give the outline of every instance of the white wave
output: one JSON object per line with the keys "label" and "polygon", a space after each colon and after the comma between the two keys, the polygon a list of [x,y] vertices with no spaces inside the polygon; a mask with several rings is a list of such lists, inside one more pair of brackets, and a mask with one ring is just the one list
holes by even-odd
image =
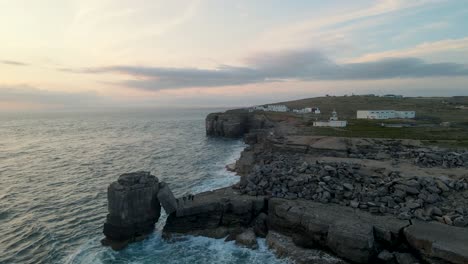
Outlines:
{"label": "white wave", "polygon": [[239,158],[241,153],[246,145],[241,141],[233,147],[232,154],[225,159],[217,162],[213,165],[214,169],[214,178],[205,179],[199,184],[193,187],[192,190],[193,193],[199,193],[203,192],[210,191],[221,188],[230,186],[238,182],[240,178],[235,172],[231,172],[226,169],[226,165],[234,163]]}
{"label": "white wave", "polygon": [[113,263],[156,264],[163,263],[172,264],[223,263],[227,264],[242,263],[254,264],[269,263],[273,264],[288,263],[284,260],[280,260],[275,257],[273,253],[268,250],[264,239],[258,239],[259,247],[257,250],[236,246],[233,241],[224,243],[224,239],[215,239],[204,237],[185,236],[175,242],[167,242],[161,238],[161,234],[157,232],[144,241],[132,244],[123,251],[116,252],[98,245],[96,240],[91,240],[79,248],[64,262],[67,264],[95,264]]}

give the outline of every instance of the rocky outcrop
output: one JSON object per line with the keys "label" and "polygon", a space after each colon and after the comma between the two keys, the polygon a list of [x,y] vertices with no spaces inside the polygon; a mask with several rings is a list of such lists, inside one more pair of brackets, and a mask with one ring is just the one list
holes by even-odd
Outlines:
{"label": "rocky outcrop", "polygon": [[243,136],[249,130],[248,123],[248,113],[238,112],[240,113],[215,113],[209,114],[206,118],[206,134],[210,136],[217,136],[231,138],[239,138]]}
{"label": "rocky outcrop", "polygon": [[436,167],[449,168],[457,168],[468,167],[468,151],[455,151],[444,149],[439,149],[428,147],[423,147],[412,144],[403,144],[404,142],[400,140],[387,140],[367,139],[360,142],[369,143],[373,142],[375,144],[366,144],[356,145],[351,148],[349,152],[349,157],[354,158],[360,158],[380,160],[387,159],[393,159],[398,160],[409,159],[413,161],[413,163],[421,167],[432,168]]}
{"label": "rocky outcrop", "polygon": [[106,238],[102,243],[110,245],[115,249],[120,249],[130,242],[148,234],[154,229],[154,224],[159,220],[161,208],[157,196],[159,189],[158,179],[148,172],[138,172],[132,173],[122,174],[117,181],[112,183],[108,188],[108,212],[107,219],[104,225],[104,233]]}
{"label": "rocky outcrop", "polygon": [[[261,130],[266,129],[272,128],[276,125],[267,119],[264,114],[252,113],[242,110],[234,110],[221,113],[212,113],[207,116],[205,120],[206,130],[206,134],[209,136],[214,136],[230,138],[241,138],[246,134],[251,131]],[[247,137],[246,140],[255,139],[252,137]]]}
{"label": "rocky outcrop", "polygon": [[402,241],[400,231],[410,223],[389,217],[373,216],[373,215],[337,205],[326,205],[318,203],[298,200],[293,201],[275,198],[271,198],[269,202],[268,224],[270,230],[276,230],[288,234],[294,234],[302,240],[308,240],[310,247],[319,248],[326,248],[343,258],[358,263],[372,263],[380,251],[389,248],[393,248],[398,241]]}
{"label": "rocky outcrop", "polygon": [[437,223],[432,223],[418,222],[404,229],[404,233],[409,244],[421,254],[428,263],[441,263],[441,260],[446,262],[459,264],[468,263],[468,230],[463,228],[451,227]]}
{"label": "rocky outcrop", "polygon": [[255,233],[254,233],[253,229],[250,228],[245,231],[237,235],[235,239],[236,243],[236,244],[241,245],[252,249],[256,249],[259,247],[258,246]]}
{"label": "rocky outcrop", "polygon": [[298,264],[307,264],[311,263],[318,264],[346,264],[347,262],[336,257],[321,250],[315,249],[307,249],[296,245],[290,237],[274,231],[270,231],[266,237],[266,241],[269,248],[275,251],[276,255],[281,258],[288,258]]}
{"label": "rocky outcrop", "polygon": [[[425,222],[400,220],[394,216],[379,215],[336,204],[325,204],[301,199],[291,200],[266,196],[255,196],[243,195],[230,187],[203,193],[179,201],[176,213],[169,215],[164,230],[166,237],[176,234],[202,235],[217,238],[227,237],[226,240],[236,240],[236,244],[256,248],[256,236],[266,235],[268,244],[281,257],[290,257],[298,263],[345,263],[342,259],[354,263],[420,263],[422,258],[430,263],[466,263],[466,248],[468,238],[466,229],[437,224],[424,227]],[[340,258],[333,257],[325,252],[329,252]]]}
{"label": "rocky outcrop", "polygon": [[161,182],[160,184],[159,182],[159,190],[157,196],[158,199],[160,203],[168,216],[177,210],[177,202],[172,192],[169,187],[165,182]]}
{"label": "rocky outcrop", "polygon": [[179,199],[179,204],[176,213],[169,215],[163,231],[167,234],[172,233],[201,235],[218,238],[224,237],[242,228],[246,228],[252,226],[257,216],[262,212],[266,212],[266,204],[263,197],[243,196],[231,188],[225,188],[214,191],[202,193],[194,196],[190,199]]}

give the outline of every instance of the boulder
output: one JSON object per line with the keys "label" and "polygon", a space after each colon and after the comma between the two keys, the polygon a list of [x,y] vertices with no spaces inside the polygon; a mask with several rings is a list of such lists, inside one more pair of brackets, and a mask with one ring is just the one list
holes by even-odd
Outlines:
{"label": "boulder", "polygon": [[[117,243],[112,244],[111,241],[121,242],[119,245],[127,245],[122,242],[131,240],[149,233],[154,229],[154,225],[159,218],[161,209],[157,195],[159,188],[158,179],[148,172],[136,172],[132,173],[122,174],[116,182],[111,183],[108,189],[108,209],[109,213],[106,220],[103,231],[107,240],[104,244],[117,245]],[[123,247],[119,246],[113,248],[121,248]]]}
{"label": "boulder", "polygon": [[426,259],[430,262],[430,260],[442,260],[449,263],[459,264],[468,263],[468,229],[450,226],[434,222],[421,222],[417,221],[410,226],[404,229],[404,234],[410,246],[417,251]]}
{"label": "boulder", "polygon": [[252,249],[257,249],[258,247],[255,232],[250,228],[245,231],[237,235],[235,240],[237,245],[241,245]]}
{"label": "boulder", "polygon": [[381,261],[385,263],[389,263],[390,262],[394,259],[394,255],[388,251],[386,250],[384,250],[378,254],[377,258]]}
{"label": "boulder", "polygon": [[298,264],[307,264],[311,263],[324,264],[346,264],[347,262],[327,253],[316,249],[307,249],[300,247],[296,246],[293,242],[291,238],[280,233],[273,231],[269,231],[266,240],[268,247],[274,251],[276,255],[280,258],[288,258]]}
{"label": "boulder", "polygon": [[159,191],[157,195],[157,198],[167,214],[169,215],[176,211],[177,209],[177,202],[172,192],[169,187],[165,182],[161,182],[160,184],[159,182]]}
{"label": "boulder", "polygon": [[395,258],[398,264],[419,264],[419,262],[414,256],[409,253],[394,253]]}
{"label": "boulder", "polygon": [[226,164],[226,169],[231,172],[235,172],[236,170],[236,163],[232,163],[227,165]]}
{"label": "boulder", "polygon": [[344,219],[344,220],[335,222],[334,224],[330,226],[329,232],[327,238],[327,247],[331,249],[337,255],[357,263],[370,263],[371,258],[375,253],[375,244],[372,225],[368,223],[359,221],[358,219]]}

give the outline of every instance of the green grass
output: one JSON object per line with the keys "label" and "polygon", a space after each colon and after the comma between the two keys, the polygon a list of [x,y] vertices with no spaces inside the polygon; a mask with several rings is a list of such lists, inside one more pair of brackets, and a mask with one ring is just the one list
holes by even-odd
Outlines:
{"label": "green grass", "polygon": [[459,123],[468,121],[468,111],[454,108],[459,105],[464,105],[468,106],[468,97],[418,97],[390,98],[371,96],[331,96],[327,97],[321,97],[298,100],[296,101],[284,102],[289,108],[319,107],[323,113],[317,116],[322,119],[326,119],[330,116],[332,111],[335,109],[341,119],[351,119],[356,118],[356,110],[412,110],[416,111],[416,120],[422,122],[431,123],[450,122]]}
{"label": "green grass", "polygon": [[468,128],[456,127],[441,127],[437,126],[433,127],[404,127],[400,128],[384,127],[381,126],[379,121],[369,120],[351,120],[346,128],[324,128],[312,127],[310,123],[303,127],[303,132],[307,134],[328,136],[351,137],[387,138],[396,139],[408,139],[431,140],[451,140],[468,141]]}
{"label": "green grass", "polygon": [[[319,107],[322,113],[318,115],[314,114],[301,115],[290,113],[258,112],[273,122],[282,121],[293,121],[301,134],[310,135],[375,138],[408,139],[422,140],[426,144],[455,147],[461,147],[468,148],[468,110],[457,109],[456,106],[464,105],[468,107],[468,96],[444,97],[419,97],[389,98],[373,96],[328,96],[278,103],[286,105],[290,108]],[[412,120],[356,120],[356,110],[401,110],[416,111],[416,118]],[[333,110],[337,110],[340,120],[348,120],[348,128],[321,128],[313,127],[313,120],[328,120]],[[406,123],[413,127],[394,128],[380,126],[382,122],[389,124]],[[450,127],[441,127],[440,122],[451,122]]]}

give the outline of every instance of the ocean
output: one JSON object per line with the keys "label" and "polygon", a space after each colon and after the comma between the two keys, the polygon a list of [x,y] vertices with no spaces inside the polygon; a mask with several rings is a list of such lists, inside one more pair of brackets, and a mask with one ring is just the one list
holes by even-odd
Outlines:
{"label": "ocean", "polygon": [[217,109],[170,109],[70,113],[0,113],[0,263],[71,263],[76,264],[97,263],[283,263],[268,250],[263,239],[259,239],[260,249],[252,250],[236,246],[233,241],[226,243],[221,239],[187,236],[175,242],[167,242],[160,237],[166,214],[162,215],[153,234],[146,240],[132,244],[123,251],[117,252],[102,246],[99,241],[103,238],[102,228],[107,212],[106,187],[122,173],[143,170],[148,171],[169,184],[176,197],[210,190],[231,185],[239,180],[238,176],[225,170],[225,165],[234,162],[245,146],[242,141],[205,137],[204,117]]}

